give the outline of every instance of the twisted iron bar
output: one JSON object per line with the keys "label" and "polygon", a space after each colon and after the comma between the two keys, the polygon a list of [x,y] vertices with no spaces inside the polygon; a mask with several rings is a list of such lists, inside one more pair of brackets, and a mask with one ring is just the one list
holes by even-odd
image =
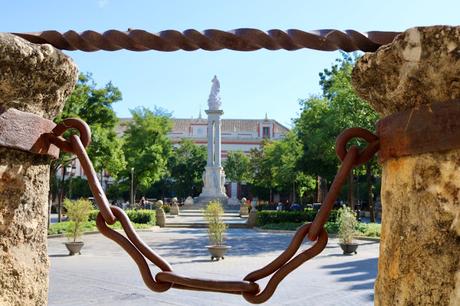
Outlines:
{"label": "twisted iron bar", "polygon": [[230,31],[225,31],[214,29],[209,29],[202,32],[192,29],[182,32],[174,30],[167,30],[156,33],[152,33],[137,29],[130,29],[126,32],[115,30],[111,30],[101,33],[89,30],[79,33],[72,30],[62,33],[53,30],[34,33],[12,33],[33,43],[42,44],[50,44],[59,49],[66,50],[78,50],[89,52],[101,50],[112,51],[124,49],[132,51],[142,51],[153,50],[170,52],[179,50],[192,51],[200,49],[211,51],[226,49],[238,51],[252,51],[261,49],[276,50],[297,50],[305,48],[326,51],[342,50],[348,52],[360,50],[367,52],[374,52],[382,45],[390,43],[399,32],[388,32],[374,31],[361,33],[354,30],[347,30],[343,32],[338,30],[326,29],[307,32],[296,29],[285,30],[273,29],[266,32],[256,29],[242,28]]}

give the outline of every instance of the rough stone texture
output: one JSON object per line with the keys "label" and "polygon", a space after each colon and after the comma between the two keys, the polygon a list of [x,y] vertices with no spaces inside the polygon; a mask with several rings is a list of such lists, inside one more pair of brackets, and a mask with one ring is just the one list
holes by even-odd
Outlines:
{"label": "rough stone texture", "polygon": [[368,101],[377,111],[385,116],[400,111],[412,108],[418,105],[427,104],[437,101],[442,102],[456,98],[460,98],[460,78],[458,73],[460,69],[460,27],[434,26],[436,27],[414,28],[410,29],[396,37],[393,43],[381,47],[377,52],[365,54],[360,60],[353,75],[353,80],[356,85],[355,88],[360,96]]}
{"label": "rough stone texture", "polygon": [[[382,228],[378,275],[375,287],[375,305],[460,305],[460,149],[447,152],[424,154],[390,160],[383,164],[382,183]],[[460,48],[460,28],[454,27],[437,26],[431,27],[410,29],[397,37],[393,43],[382,47],[375,53],[367,54],[359,61],[353,72],[353,84],[360,96],[367,100],[381,115],[388,115],[398,111],[407,110],[420,105],[460,98]]]}
{"label": "rough stone texture", "polygon": [[[49,158],[6,148],[0,148],[0,305],[47,305],[48,263],[46,244],[47,205],[49,182]],[[0,109],[14,108],[36,114],[48,118],[54,118],[62,108],[65,98],[70,94],[77,79],[77,69],[71,60],[61,52],[47,45],[34,45],[12,35],[0,33]]]}

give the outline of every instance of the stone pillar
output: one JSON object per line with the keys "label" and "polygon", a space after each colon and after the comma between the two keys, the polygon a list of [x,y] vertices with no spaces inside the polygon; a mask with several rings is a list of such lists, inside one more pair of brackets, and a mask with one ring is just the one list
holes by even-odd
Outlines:
{"label": "stone pillar", "polygon": [[[460,305],[460,149],[424,154],[388,160],[383,165],[381,198],[382,202],[382,227],[378,275],[375,286],[375,305]],[[382,47],[375,53],[366,54],[358,62],[353,72],[353,84],[360,96],[368,101],[381,115],[386,116],[398,111],[409,110],[418,106],[460,98],[460,27],[434,26],[436,27],[413,28],[396,37],[393,43]]]}
{"label": "stone pillar", "polygon": [[[0,305],[46,305],[48,285],[47,227],[47,216],[50,158],[16,150],[0,147]],[[65,55],[49,45],[35,45],[9,34],[0,33],[0,109],[14,108],[52,119],[61,111],[65,100],[71,93],[77,78],[77,70],[75,64]]]}

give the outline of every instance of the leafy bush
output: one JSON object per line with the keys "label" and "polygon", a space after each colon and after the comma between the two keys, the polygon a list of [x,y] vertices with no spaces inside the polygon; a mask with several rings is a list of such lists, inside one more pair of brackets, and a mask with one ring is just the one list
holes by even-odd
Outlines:
{"label": "leafy bush", "polygon": [[81,199],[73,201],[65,198],[64,203],[64,207],[69,220],[67,223],[66,232],[67,237],[74,242],[82,235],[83,231],[83,227],[84,223],[88,221],[88,219],[92,206],[91,202],[87,200]]}
{"label": "leafy bush", "polygon": [[155,211],[153,210],[147,210],[144,209],[140,210],[127,210],[125,211],[132,223],[145,224],[155,225],[156,217]]}
{"label": "leafy bush", "polygon": [[208,235],[210,240],[212,244],[217,245],[222,245],[224,240],[224,234],[228,226],[223,222],[222,217],[224,210],[220,202],[216,201],[211,201],[204,210],[204,214],[205,218],[208,222]]}
{"label": "leafy bush", "polygon": [[[48,230],[48,235],[62,234],[66,233],[68,226],[69,228],[69,223],[70,222],[66,221],[65,222],[55,223],[56,224],[51,224]],[[91,231],[96,229],[95,222],[96,221],[87,221],[81,224],[82,229],[82,233],[83,232]]]}
{"label": "leafy bush", "polygon": [[375,223],[359,223],[356,230],[364,236],[369,237],[380,237],[381,229],[381,224]]}
{"label": "leafy bush", "polygon": [[339,227],[337,222],[328,222],[325,224],[325,228],[328,234],[337,234],[338,232]]}
{"label": "leafy bush", "polygon": [[99,210],[93,210],[95,209],[91,210],[89,214],[89,218],[87,218],[91,221],[95,221],[99,212]]}
{"label": "leafy bush", "polygon": [[274,204],[260,204],[256,206],[257,211],[258,211],[275,210],[276,209],[276,205]]}
{"label": "leafy bush", "polygon": [[[148,210],[142,209],[144,210],[126,210],[125,212],[132,223],[143,224],[155,225],[156,221],[156,217],[155,210]],[[89,215],[89,220],[96,220],[96,218],[99,212],[99,210],[92,210]]]}
{"label": "leafy bush", "polygon": [[[67,222],[63,222],[52,224],[51,224],[48,230],[48,235],[62,234],[65,233],[67,227],[69,222],[65,221]],[[85,232],[97,231],[96,222],[94,221],[89,221],[82,223],[82,227],[84,233]],[[147,229],[151,227],[153,225],[149,224],[144,224],[132,223],[135,229]],[[121,229],[121,223],[117,221],[114,225],[109,225],[110,228],[115,229]]]}
{"label": "leafy bush", "polygon": [[[266,224],[277,223],[300,223],[311,222],[315,218],[317,211],[310,209],[303,211],[259,211],[257,214],[257,226],[262,226]],[[336,211],[332,211],[328,220],[334,222],[337,214]]]}
{"label": "leafy bush", "polygon": [[171,208],[169,204],[163,204],[162,207],[165,213],[169,213]]}

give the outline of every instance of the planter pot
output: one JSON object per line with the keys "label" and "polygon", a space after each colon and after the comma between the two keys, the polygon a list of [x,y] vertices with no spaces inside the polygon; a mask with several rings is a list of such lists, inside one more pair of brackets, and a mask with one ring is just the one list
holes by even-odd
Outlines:
{"label": "planter pot", "polygon": [[231,246],[221,245],[213,245],[211,246],[206,246],[211,255],[211,260],[212,260],[216,259],[217,261],[221,259],[224,259],[224,256],[227,251],[227,250],[231,248]]}
{"label": "planter pot", "polygon": [[343,254],[357,254],[358,243],[339,243],[339,244],[343,251]]}
{"label": "planter pot", "polygon": [[72,256],[76,254],[82,255],[81,254],[80,252],[84,244],[84,243],[80,241],[81,242],[66,242],[65,244],[67,248],[69,251],[69,255]]}

